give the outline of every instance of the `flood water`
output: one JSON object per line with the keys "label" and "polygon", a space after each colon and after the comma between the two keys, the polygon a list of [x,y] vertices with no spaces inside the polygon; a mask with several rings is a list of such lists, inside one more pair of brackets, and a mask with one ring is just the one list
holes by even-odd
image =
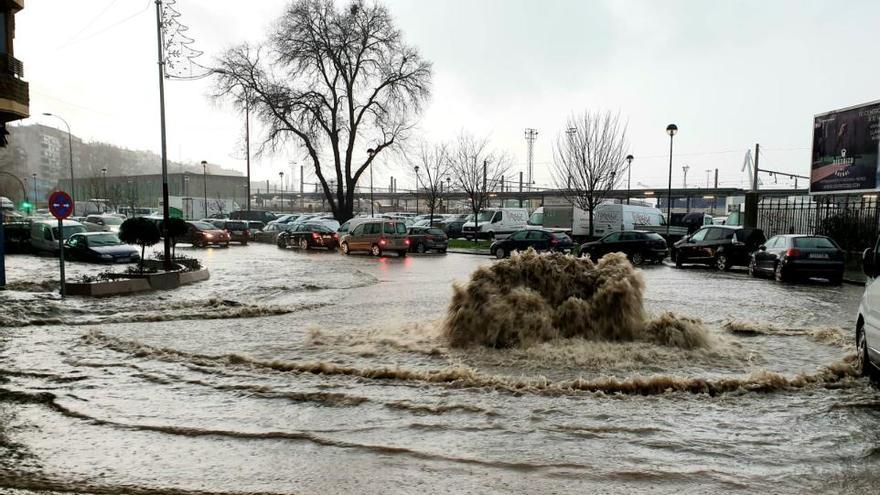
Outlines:
{"label": "flood water", "polygon": [[[199,257],[211,271],[211,280],[169,292],[95,300],[76,298],[61,301],[41,282],[57,276],[57,260],[24,256],[6,258],[11,290],[0,293],[0,494],[174,494],[243,493],[291,494],[432,493],[877,493],[880,486],[880,392],[847,372],[860,286],[784,285],[735,273],[653,266],[644,268],[647,310],[700,318],[713,336],[712,347],[688,350],[650,344],[566,340],[513,349],[449,348],[439,331],[456,281],[466,281],[472,271],[495,260],[458,254],[381,258],[280,250],[270,244],[182,252]],[[69,276],[98,272],[102,268],[71,263]]]}

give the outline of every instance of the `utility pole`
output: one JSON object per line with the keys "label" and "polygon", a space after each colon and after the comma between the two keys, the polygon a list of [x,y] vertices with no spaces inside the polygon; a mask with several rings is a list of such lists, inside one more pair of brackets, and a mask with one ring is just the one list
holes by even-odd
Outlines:
{"label": "utility pole", "polygon": [[710,187],[711,174],[712,170],[710,169],[706,169],[707,176],[706,189],[708,190]]}
{"label": "utility pole", "polygon": [[249,99],[246,93],[245,100],[245,114],[246,148],[247,186],[246,191],[247,197],[246,201],[247,205],[246,208],[249,213],[251,210],[251,161],[249,133]]}
{"label": "utility pole", "polygon": [[523,173],[521,170],[519,173],[519,207],[522,208],[523,204],[523,199],[522,195],[523,191]]}
{"label": "utility pole", "polygon": [[683,167],[682,165],[683,175],[683,188],[687,190],[687,174],[690,167],[689,165],[684,165]]}
{"label": "utility pole", "polygon": [[719,174],[719,170],[716,168],[714,172],[715,172],[714,183],[714,188],[717,189],[718,189],[719,179],[718,180]]}
{"label": "utility pole", "polygon": [[754,167],[754,171],[752,179],[752,191],[757,193],[758,189],[758,179],[759,159],[759,155],[760,145],[756,142],[755,148]]}
{"label": "utility pole", "polygon": [[304,167],[300,165],[300,200],[301,198],[300,205],[302,211],[304,208],[304,195],[303,197],[304,189]]}
{"label": "utility pole", "polygon": [[172,267],[171,250],[171,240],[166,229],[169,223],[169,196],[167,170],[167,149],[166,134],[164,88],[164,67],[165,69],[162,24],[162,0],[156,0],[157,43],[158,51],[158,71],[160,106],[161,146],[162,197],[163,207],[163,220],[162,227],[163,233],[164,261],[164,268],[169,271]]}
{"label": "utility pole", "polygon": [[524,133],[527,144],[527,156],[528,186],[530,190],[533,183],[534,185],[533,166],[533,159],[534,143],[538,134],[538,130],[531,128],[526,128]]}

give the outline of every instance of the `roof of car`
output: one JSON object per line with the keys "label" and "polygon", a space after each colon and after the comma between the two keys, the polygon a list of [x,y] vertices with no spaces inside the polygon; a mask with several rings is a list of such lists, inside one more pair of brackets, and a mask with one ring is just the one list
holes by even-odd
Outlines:
{"label": "roof of car", "polygon": [[109,234],[113,235],[117,234],[113,232],[108,232],[103,231],[99,232],[82,232],[74,235],[86,236],[91,237],[89,236],[105,235]]}

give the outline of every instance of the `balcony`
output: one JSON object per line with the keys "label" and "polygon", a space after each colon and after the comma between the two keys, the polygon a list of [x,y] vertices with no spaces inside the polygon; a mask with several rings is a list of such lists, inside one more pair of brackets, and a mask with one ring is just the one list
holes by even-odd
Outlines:
{"label": "balcony", "polygon": [[4,123],[28,117],[29,113],[29,84],[22,80],[23,76],[23,63],[9,54],[0,54],[0,122]]}

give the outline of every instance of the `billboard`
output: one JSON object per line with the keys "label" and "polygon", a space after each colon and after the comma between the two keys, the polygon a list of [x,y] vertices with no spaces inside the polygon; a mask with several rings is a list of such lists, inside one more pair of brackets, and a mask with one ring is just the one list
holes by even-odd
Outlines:
{"label": "billboard", "polygon": [[880,101],[873,102],[816,115],[814,119],[810,189],[810,194],[835,194],[872,192],[880,190],[880,119]]}

